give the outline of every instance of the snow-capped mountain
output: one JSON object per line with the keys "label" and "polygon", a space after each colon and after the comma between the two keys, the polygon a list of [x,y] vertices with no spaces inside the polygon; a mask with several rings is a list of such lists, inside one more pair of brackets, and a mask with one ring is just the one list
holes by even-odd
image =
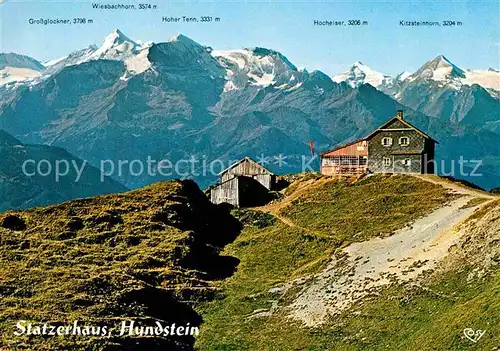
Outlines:
{"label": "snow-capped mountain", "polygon": [[358,61],[347,71],[332,78],[337,82],[345,82],[352,87],[357,87],[364,84],[369,84],[392,97],[402,104],[419,111],[427,115],[444,119],[457,123],[466,123],[481,127],[488,126],[491,130],[498,131],[498,115],[500,100],[500,72],[491,68],[487,71],[475,70],[465,70],[456,65],[443,55],[440,55],[426,63],[414,73],[402,72],[394,78],[376,71]]}
{"label": "snow-capped mountain", "polygon": [[290,88],[300,86],[303,81],[303,77],[307,72],[298,70],[285,56],[278,52],[262,48],[254,48],[250,49],[225,51],[213,50],[212,54],[227,71],[225,91],[244,88],[248,84],[255,86],[264,88],[273,85]]}
{"label": "snow-capped mountain", "polygon": [[[214,50],[183,35],[177,35],[165,42],[144,44],[132,40],[119,31],[113,31],[100,47],[92,46],[48,63],[42,78],[30,83],[30,89],[0,90],[0,126],[23,142],[58,146],[91,163],[98,164],[102,160],[144,159],[148,155],[157,160],[166,158],[173,162],[191,157],[232,160],[245,156],[288,154],[288,169],[275,169],[279,172],[300,170],[300,155],[309,154],[309,140],[314,140],[317,149],[327,149],[333,145],[364,136],[392,116],[397,109],[404,109],[408,119],[441,142],[438,157],[452,158],[462,155],[471,159],[500,155],[498,136],[493,130],[497,124],[489,112],[494,110],[493,98],[477,84],[470,88],[468,97],[433,79],[434,75],[426,73],[410,82],[408,72],[391,79],[360,64],[339,84],[320,71],[309,72],[294,65],[280,52],[263,48],[223,51]],[[135,177],[125,173],[120,180],[129,187],[141,186],[163,178]],[[402,94],[395,101],[394,94],[380,92],[389,83]],[[486,176],[480,179],[485,187],[492,186],[494,177]],[[200,177],[201,186],[206,186],[216,178]],[[444,67],[438,64],[428,69],[439,69]],[[458,112],[466,112],[465,120]]]}
{"label": "snow-capped mountain", "polygon": [[459,89],[464,85],[469,86],[476,84],[486,89],[500,90],[500,72],[491,68],[488,70],[464,70],[457,66],[444,56],[441,55],[426,63],[416,72],[408,77],[408,81],[427,81],[431,80],[447,86],[451,88]]}
{"label": "snow-capped mountain", "polygon": [[123,59],[135,54],[136,54],[140,46],[135,42],[126,36],[120,31],[120,30],[116,29],[106,37],[102,45],[94,52],[90,55],[90,59]]}
{"label": "snow-capped mountain", "polygon": [[115,29],[105,38],[101,46],[92,45],[85,49],[76,51],[65,57],[60,58],[46,63],[47,69],[46,74],[51,74],[65,67],[76,65],[95,60],[108,60],[123,61],[127,68],[127,72],[129,76],[135,74],[141,73],[150,67],[150,63],[147,58],[152,42],[148,42],[140,44],[130,39],[119,30]]}
{"label": "snow-capped mountain", "polygon": [[322,72],[317,70],[310,72],[304,68],[298,68],[290,62],[286,56],[274,50],[259,47],[240,50],[227,50],[229,51],[210,50],[211,54],[226,71],[225,77],[226,83],[224,87],[224,92],[235,92],[246,89],[273,91],[292,91],[301,88],[312,91],[316,94],[322,94],[336,86],[332,79]]}
{"label": "snow-capped mountain", "polygon": [[340,74],[333,77],[333,82],[346,82],[352,87],[357,87],[363,84],[369,84],[376,88],[382,86],[388,86],[393,84],[394,78],[390,76],[376,71],[359,61],[356,61],[348,70]]}
{"label": "snow-capped mountain", "polygon": [[43,64],[33,58],[23,55],[12,53],[0,53],[0,86],[12,83],[16,83],[26,81],[40,76],[40,72],[45,68]]}
{"label": "snow-capped mountain", "polygon": [[91,45],[84,49],[78,50],[71,53],[67,56],[55,59],[44,63],[46,69],[44,72],[44,76],[49,76],[62,69],[70,66],[79,64],[86,61],[98,48],[96,45]]}
{"label": "snow-capped mountain", "polygon": [[401,103],[428,115],[458,123],[463,123],[482,127],[487,126],[493,130],[497,130],[498,112],[500,108],[500,102],[496,89],[500,83],[500,73],[494,70],[484,71],[463,70],[445,57],[441,55],[426,63],[414,73],[410,75],[398,85],[396,90],[392,87],[382,87],[381,90],[389,94]]}
{"label": "snow-capped mountain", "polygon": [[135,74],[141,73],[150,67],[151,64],[147,58],[152,42],[148,42],[142,45],[130,39],[119,30],[116,29],[106,37],[102,45],[87,58],[82,62],[93,60],[103,59],[124,61],[128,72]]}
{"label": "snow-capped mountain", "polygon": [[417,79],[424,80],[431,80],[439,82],[445,82],[450,80],[457,79],[465,78],[465,72],[450,61],[445,57],[441,55],[432,60],[426,63],[416,72],[409,77],[409,81],[413,81]]}
{"label": "snow-capped mountain", "polygon": [[427,62],[413,74],[407,71],[402,72],[395,77],[381,73],[358,61],[353,64],[347,71],[333,77],[333,81],[338,82],[346,82],[352,87],[356,87],[367,83],[391,95],[395,96],[399,93],[402,86],[401,82],[434,82],[440,85],[459,90],[464,86],[470,86],[476,84],[484,88],[494,97],[498,97],[500,89],[500,71],[491,68],[487,70],[466,70],[462,69],[453,63],[443,55],[439,55],[434,59]]}

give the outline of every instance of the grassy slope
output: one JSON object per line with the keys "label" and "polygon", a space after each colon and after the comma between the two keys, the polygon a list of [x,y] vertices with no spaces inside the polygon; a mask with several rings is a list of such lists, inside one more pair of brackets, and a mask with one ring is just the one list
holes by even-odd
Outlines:
{"label": "grassy slope", "polygon": [[[192,267],[197,266],[192,254],[193,247],[197,247],[197,254],[202,260],[204,244],[214,229],[211,218],[229,229],[232,224],[219,215],[194,183],[173,181],[155,184],[139,190],[117,195],[111,195],[67,202],[63,204],[20,212],[11,212],[0,215],[0,223],[4,224],[7,216],[21,217],[27,225],[25,230],[11,230],[0,227],[0,316],[1,346],[38,350],[76,350],[115,345],[121,350],[132,349],[170,349],[175,344],[179,347],[188,346],[195,341],[188,338],[178,340],[157,338],[134,340],[80,338],[75,340],[70,337],[50,337],[46,339],[12,336],[14,325],[18,320],[67,325],[77,320],[96,325],[101,322],[110,326],[118,325],[120,320],[137,317],[151,325],[155,318],[171,322],[199,324],[200,318],[191,308],[178,302],[210,297],[215,292],[209,282]],[[225,233],[219,229],[221,239]]]}
{"label": "grassy slope", "polygon": [[333,237],[339,242],[363,241],[374,236],[388,234],[421,216],[442,203],[449,197],[445,195],[441,187],[406,176],[387,176],[382,175],[355,182],[329,182],[302,197],[293,201],[291,205],[281,210],[281,214],[308,229]]}
{"label": "grassy slope", "polygon": [[[390,349],[395,350],[448,349],[449,345],[471,346],[458,337],[465,324],[459,322],[467,320],[466,326],[487,328],[477,322],[482,318],[491,319],[492,312],[485,318],[485,301],[493,301],[498,291],[494,278],[487,278],[474,284],[464,283],[463,272],[450,272],[447,276],[429,281],[429,290],[408,286],[404,287],[396,286],[386,289],[377,297],[335,319],[320,329],[306,329],[286,319],[286,312],[280,309],[270,317],[248,318],[255,310],[271,308],[278,300],[279,306],[286,306],[297,292],[292,290],[283,295],[270,293],[269,289],[322,268],[336,248],[352,241],[364,240],[381,234],[385,235],[428,212],[449,199],[441,187],[406,176],[378,176],[354,183],[339,181],[326,182],[311,180],[311,188],[295,199],[293,195],[301,190],[300,182],[293,183],[286,192],[288,199],[294,198],[285,208],[278,208],[278,215],[301,226],[290,226],[266,214],[263,220],[250,221],[235,242],[226,248],[225,252],[242,260],[235,275],[220,284],[226,298],[204,304],[200,309],[204,322],[197,345],[202,350],[327,350]],[[441,291],[444,296],[454,291],[455,299],[443,298],[429,291]]]}

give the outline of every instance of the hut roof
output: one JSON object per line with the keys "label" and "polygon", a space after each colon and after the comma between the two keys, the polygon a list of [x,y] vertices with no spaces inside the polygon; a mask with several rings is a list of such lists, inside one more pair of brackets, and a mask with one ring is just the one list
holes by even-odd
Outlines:
{"label": "hut roof", "polygon": [[335,147],[334,148],[322,153],[320,153],[320,156],[322,156],[340,149],[353,145],[359,143],[363,141],[365,141],[365,139],[357,139],[357,140],[343,144],[340,145]]}
{"label": "hut roof", "polygon": [[382,125],[375,130],[366,137],[364,139],[366,140],[370,138],[374,135],[379,131],[383,129],[388,125],[395,120],[397,120],[401,122],[409,128],[411,128],[424,137],[436,143],[440,143],[434,139],[427,134],[416,127],[407,121],[397,116],[395,116]]}

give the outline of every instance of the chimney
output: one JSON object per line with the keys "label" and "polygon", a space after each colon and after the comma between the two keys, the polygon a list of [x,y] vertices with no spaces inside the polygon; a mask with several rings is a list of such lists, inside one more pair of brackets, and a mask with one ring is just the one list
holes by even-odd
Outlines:
{"label": "chimney", "polygon": [[397,110],[397,117],[402,120],[403,120],[403,110]]}

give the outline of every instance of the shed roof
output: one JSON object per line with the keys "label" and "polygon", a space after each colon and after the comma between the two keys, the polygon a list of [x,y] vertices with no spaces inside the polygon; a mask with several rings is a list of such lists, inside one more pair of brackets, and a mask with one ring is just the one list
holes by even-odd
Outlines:
{"label": "shed roof", "polygon": [[255,164],[265,171],[267,173],[271,175],[275,175],[271,171],[264,167],[262,165],[251,158],[246,156],[240,160],[234,163],[225,169],[221,171],[218,175],[221,175],[232,169],[238,165],[246,161],[250,162]]}

